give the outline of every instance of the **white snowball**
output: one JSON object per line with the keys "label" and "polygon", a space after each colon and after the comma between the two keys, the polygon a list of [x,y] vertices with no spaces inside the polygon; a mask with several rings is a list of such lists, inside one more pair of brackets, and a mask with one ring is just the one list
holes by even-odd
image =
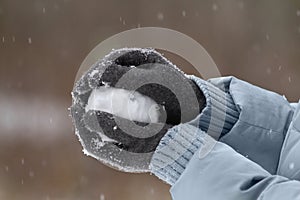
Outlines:
{"label": "white snowball", "polygon": [[88,104],[86,106],[86,112],[90,110],[97,110],[106,112],[124,118],[140,122],[153,123],[157,123],[159,118],[159,106],[155,101],[150,98],[135,91],[130,91],[123,89],[102,86],[102,87],[93,90],[88,100]]}

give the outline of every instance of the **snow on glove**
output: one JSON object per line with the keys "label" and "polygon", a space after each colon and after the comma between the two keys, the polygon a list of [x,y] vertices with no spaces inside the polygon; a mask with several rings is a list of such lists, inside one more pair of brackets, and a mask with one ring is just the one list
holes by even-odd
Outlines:
{"label": "snow on glove", "polygon": [[[73,101],[71,108],[71,113],[77,134],[84,148],[84,152],[89,155],[116,169],[129,172],[144,172],[149,171],[149,165],[153,152],[168,129],[177,124],[187,122],[193,119],[198,115],[205,105],[205,99],[203,94],[193,81],[187,79],[183,73],[157,52],[151,49],[135,49],[122,49],[114,51],[97,63],[76,83],[72,93]],[[137,110],[132,112],[132,107],[122,101],[125,97],[120,97],[119,104],[119,108],[114,104],[109,108],[103,104],[107,100],[112,100],[104,96],[106,91],[106,94],[125,95],[129,92],[135,92],[142,97],[138,99],[143,99],[149,98],[157,104],[157,112],[146,112],[140,112],[141,108],[133,106]],[[102,90],[100,97],[92,98],[98,90]],[[96,100],[103,101],[99,105]],[[111,92],[108,88],[112,88],[115,90]],[[114,92],[121,89],[121,92]],[[122,109],[124,105],[126,109]]]}
{"label": "snow on glove", "polygon": [[[172,125],[155,123],[151,124],[151,126],[147,127],[148,123],[138,122],[131,123],[131,121],[127,119],[121,119],[126,127],[126,129],[131,131],[130,133],[126,132],[116,124],[115,118],[112,114],[99,111],[95,111],[97,112],[97,118],[100,126],[107,137],[114,141],[113,143],[121,149],[131,152],[136,153],[147,153],[155,151],[156,148],[161,139]],[[142,138],[138,135],[139,128],[141,128],[143,132],[143,137]],[[137,134],[131,134],[135,131]]]}

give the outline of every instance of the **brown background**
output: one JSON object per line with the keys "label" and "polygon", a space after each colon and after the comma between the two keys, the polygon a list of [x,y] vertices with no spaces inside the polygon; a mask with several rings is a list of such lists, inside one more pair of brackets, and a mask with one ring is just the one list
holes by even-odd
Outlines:
{"label": "brown background", "polygon": [[[129,0],[87,0],[28,0],[24,1],[12,0],[0,0],[0,200],[10,199],[45,199],[74,200],[81,199],[120,200],[161,199],[170,200],[169,187],[151,175],[136,175],[121,173],[110,169],[93,159],[82,154],[80,145],[74,133],[67,108],[71,105],[70,92],[73,86],[76,73],[85,56],[100,42],[116,33],[139,26],[154,26],[170,28],[189,35],[205,47],[217,64],[222,75],[233,75],[284,95],[291,101],[297,101],[300,96],[300,1],[286,1],[274,0],[252,1],[235,0],[221,1],[216,0],[192,1],[170,0],[163,1]],[[169,57],[184,70],[189,72],[188,65],[184,61]]]}

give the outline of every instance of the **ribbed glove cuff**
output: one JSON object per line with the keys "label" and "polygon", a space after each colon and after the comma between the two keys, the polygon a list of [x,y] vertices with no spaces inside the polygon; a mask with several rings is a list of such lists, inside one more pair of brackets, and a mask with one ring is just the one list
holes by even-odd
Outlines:
{"label": "ribbed glove cuff", "polygon": [[191,75],[192,76],[187,76],[196,83],[202,91],[206,99],[206,106],[198,116],[193,120],[189,124],[199,127],[200,129],[208,134],[217,140],[221,137],[228,133],[239,118],[239,113],[233,100],[230,94],[215,86],[210,83],[195,76]]}
{"label": "ribbed glove cuff", "polygon": [[152,158],[150,165],[151,172],[164,181],[171,185],[175,183],[184,171],[189,161],[197,150],[202,146],[204,142],[205,134],[208,134],[217,140],[229,132],[238,119],[239,113],[230,94],[225,92],[225,91],[216,87],[210,83],[194,76],[189,76],[189,78],[195,82],[203,92],[206,99],[206,106],[196,118],[188,123],[178,125],[170,129],[160,142]]}
{"label": "ribbed glove cuff", "polygon": [[170,129],[160,142],[152,158],[150,165],[151,172],[164,181],[171,185],[173,185],[177,180],[183,172],[187,164],[194,154],[199,148],[203,143],[203,137],[207,134],[202,131],[194,126],[187,124],[181,124]]}

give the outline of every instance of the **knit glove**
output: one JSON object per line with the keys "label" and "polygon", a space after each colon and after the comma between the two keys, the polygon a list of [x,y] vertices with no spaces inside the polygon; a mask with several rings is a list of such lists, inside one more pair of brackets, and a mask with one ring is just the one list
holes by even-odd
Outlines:
{"label": "knit glove", "polygon": [[[151,49],[123,49],[114,51],[93,66],[76,84],[72,93],[73,101],[71,108],[71,113],[78,137],[84,148],[85,153],[116,169],[129,172],[145,172],[150,170],[149,167],[153,154],[161,139],[168,131],[173,126],[191,121],[202,111],[206,104],[206,99],[203,93],[193,80],[189,79],[186,75],[157,52]],[[123,89],[129,91],[135,91],[142,95],[149,97],[159,105],[161,115],[156,123],[135,121],[118,116],[113,113],[98,110],[86,109],[91,95],[92,91],[101,87],[105,87]]]}

